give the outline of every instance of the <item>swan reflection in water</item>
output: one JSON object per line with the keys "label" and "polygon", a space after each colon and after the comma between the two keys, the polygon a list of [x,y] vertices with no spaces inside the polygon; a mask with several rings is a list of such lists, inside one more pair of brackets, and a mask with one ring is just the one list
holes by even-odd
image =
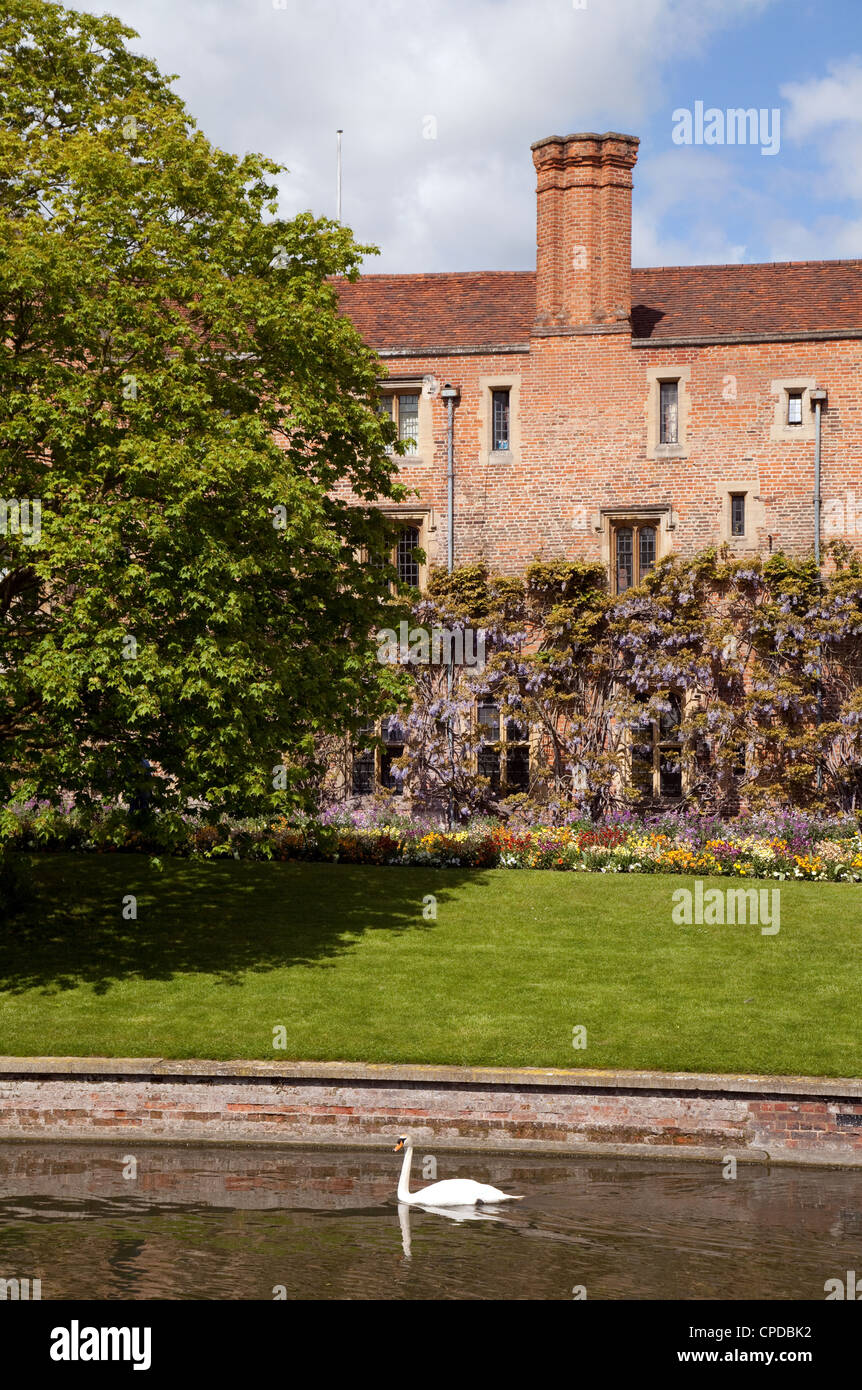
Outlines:
{"label": "swan reflection in water", "polygon": [[447,1207],[424,1206],[414,1202],[410,1204],[398,1202],[398,1213],[401,1232],[403,1253],[406,1259],[411,1259],[411,1233],[410,1218],[411,1208],[443,1217],[455,1222],[476,1221],[493,1222],[511,1224],[505,1217],[486,1208],[473,1206]]}

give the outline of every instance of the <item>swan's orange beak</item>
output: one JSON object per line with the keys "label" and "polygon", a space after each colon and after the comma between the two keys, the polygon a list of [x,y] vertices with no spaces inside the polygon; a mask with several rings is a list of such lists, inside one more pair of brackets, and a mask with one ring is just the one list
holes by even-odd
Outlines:
{"label": "swan's orange beak", "polygon": [[399,1152],[404,1146],[404,1139],[399,1139],[393,1151],[394,1152]]}

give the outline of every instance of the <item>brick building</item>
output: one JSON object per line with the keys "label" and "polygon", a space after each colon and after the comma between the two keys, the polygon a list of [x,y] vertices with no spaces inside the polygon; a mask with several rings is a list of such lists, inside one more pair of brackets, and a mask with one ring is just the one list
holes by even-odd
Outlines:
{"label": "brick building", "polygon": [[342,306],[390,370],[384,389],[403,438],[413,441],[401,475],[419,496],[396,510],[405,522],[398,563],[405,579],[422,582],[412,547],[421,546],[430,565],[447,563],[447,410],[440,388],[454,385],[454,564],[484,559],[494,571],[518,573],[534,558],[602,558],[614,591],[636,583],[657,558],[672,551],[686,555],[723,541],[735,552],[810,552],[813,548],[816,406],[811,391],[826,391],[822,409],[822,539],[862,540],[862,261],[631,269],[631,191],[638,141],[629,135],[586,133],[540,140],[532,149],[537,178],[537,271],[365,276],[340,288]]}
{"label": "brick building", "polygon": [[[631,266],[631,195],[638,140],[628,135],[586,133],[540,140],[532,149],[537,175],[537,271],[369,276],[340,286],[341,306],[389,368],[383,391],[401,438],[411,442],[400,473],[417,495],[400,506],[385,506],[404,523],[396,559],[402,580],[422,586],[428,566],[447,563],[448,386],[454,387],[454,565],[484,559],[492,571],[518,575],[534,559],[602,560],[612,593],[637,584],[656,560],[673,551],[685,556],[724,542],[733,554],[811,553],[815,540],[815,455],[819,428],[821,461],[820,537],[862,544],[862,260],[638,269]],[[487,755],[479,767],[502,793],[528,789],[538,761],[534,734],[489,705],[474,714],[487,733]],[[674,728],[654,725],[638,763],[633,750],[626,779],[657,800],[678,798],[685,789]],[[388,769],[404,748],[398,721],[383,721],[379,746],[353,758],[352,793],[399,788]]]}

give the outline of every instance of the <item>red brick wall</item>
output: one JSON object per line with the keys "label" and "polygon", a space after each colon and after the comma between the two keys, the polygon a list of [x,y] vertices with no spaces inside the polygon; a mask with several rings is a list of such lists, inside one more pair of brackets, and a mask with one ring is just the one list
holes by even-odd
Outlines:
{"label": "red brick wall", "polygon": [[[632,347],[628,335],[610,334],[533,337],[529,353],[398,359],[391,363],[392,376],[432,374],[461,388],[455,412],[456,564],[483,559],[500,572],[517,573],[533,558],[600,558],[601,538],[591,527],[572,529],[582,507],[590,514],[601,508],[669,503],[678,523],[670,538],[672,549],[686,556],[719,541],[718,479],[752,479],[764,507],[764,521],[757,538],[758,549],[804,553],[813,547],[814,441],[774,442],[769,439],[776,399],[769,392],[772,379],[811,376],[830,393],[822,429],[822,493],[825,500],[854,491],[862,498],[862,344],[852,340],[680,347]],[[688,450],[685,458],[652,460],[647,457],[647,369],[690,364]],[[490,461],[480,445],[478,377],[520,372],[521,459]],[[420,491],[419,502],[437,509],[441,559],[446,546],[446,410],[438,395],[434,402],[434,457],[400,461],[403,480]],[[735,377],[736,399],[725,399],[724,381]],[[852,545],[862,545],[861,533],[846,536]]]}
{"label": "red brick wall", "polygon": [[[454,342],[471,350],[433,357],[389,353],[391,376],[414,380],[428,374],[461,388],[455,427],[456,564],[483,558],[497,571],[515,573],[535,558],[600,558],[603,538],[589,522],[600,508],[670,506],[676,524],[665,536],[665,547],[686,556],[720,541],[721,502],[715,484],[729,480],[751,483],[759,523],[737,550],[808,552],[813,548],[814,440],[777,441],[770,439],[774,415],[773,379],[808,378],[829,391],[823,418],[822,491],[825,502],[857,494],[861,512],[843,539],[862,547],[862,340],[851,338],[786,340],[798,323],[852,332],[859,318],[861,263],[744,268],[746,275],[704,273],[702,302],[697,296],[697,271],[650,271],[649,303],[673,304],[666,324],[659,310],[653,332],[725,336],[744,336],[779,322],[783,341],[674,346],[671,338],[632,339],[626,314],[632,300],[630,256],[632,180],[638,141],[631,136],[583,134],[542,140],[532,147],[537,174],[537,265],[533,330],[527,351],[479,355],[470,344],[526,343],[531,315],[520,277],[376,277],[346,298],[372,347]],[[646,409],[649,368],[688,367],[690,412],[685,457],[649,458]],[[520,374],[520,457],[490,459],[480,433],[480,376]],[[419,490],[418,505],[436,509],[436,558],[446,561],[446,413],[439,395],[434,401],[434,450],[402,463],[403,480]],[[823,518],[822,541],[832,538]]]}
{"label": "red brick wall", "polygon": [[503,1150],[602,1150],[646,1153],[678,1148],[699,1156],[733,1153],[761,1160],[862,1165],[862,1083],[742,1077],[667,1076],[656,1073],[499,1072],[454,1068],[365,1067],[360,1064],[134,1063],[133,1072],[107,1059],[10,1060],[0,1081],[0,1140],[30,1138],[180,1140],[321,1142],[354,1146],[379,1143],[408,1127],[418,1143]]}

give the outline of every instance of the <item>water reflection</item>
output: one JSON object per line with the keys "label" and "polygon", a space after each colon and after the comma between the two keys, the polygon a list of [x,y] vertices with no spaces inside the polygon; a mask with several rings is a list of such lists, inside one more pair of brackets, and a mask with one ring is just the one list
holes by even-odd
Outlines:
{"label": "water reflection", "polygon": [[389,1152],[140,1146],[135,1180],[123,1178],[128,1139],[121,1146],[0,1143],[0,1278],[42,1278],[42,1298],[187,1299],[269,1299],[283,1286],[289,1299],[569,1299],[583,1285],[589,1298],[665,1299],[824,1298],[824,1281],[862,1267],[862,1205],[859,1200],[860,1174],[850,1171],[739,1166],[736,1181],[723,1180],[721,1163],[446,1154],[446,1174],[473,1177],[527,1195],[517,1208],[411,1208],[395,1200],[398,1165]]}
{"label": "water reflection", "polygon": [[411,1258],[411,1237],[410,1216],[411,1210],[425,1212],[442,1217],[456,1223],[462,1223],[466,1221],[502,1222],[505,1218],[485,1206],[439,1207],[423,1203],[411,1205],[403,1202],[398,1202],[398,1213],[402,1239],[402,1247],[405,1258]]}

